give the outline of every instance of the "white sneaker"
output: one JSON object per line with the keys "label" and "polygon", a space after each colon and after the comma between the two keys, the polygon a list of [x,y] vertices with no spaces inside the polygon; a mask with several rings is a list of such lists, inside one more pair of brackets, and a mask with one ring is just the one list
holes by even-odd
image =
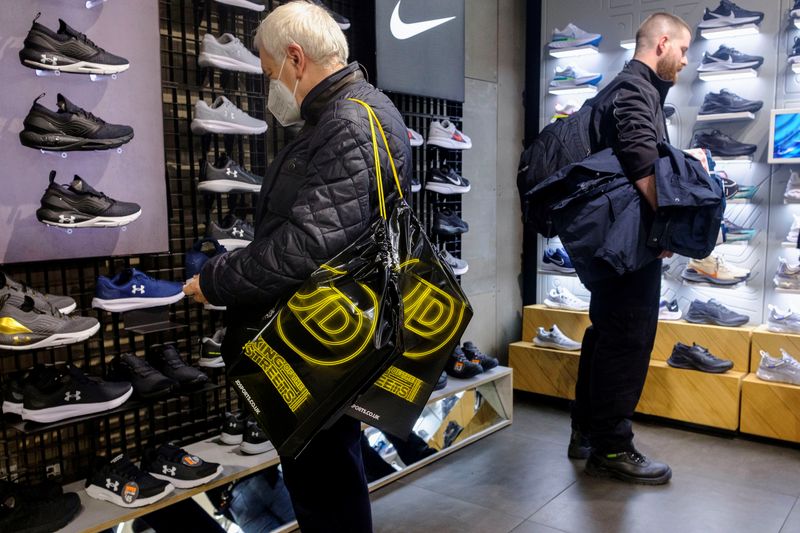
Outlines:
{"label": "white sneaker", "polygon": [[786,189],[784,195],[785,199],[790,202],[800,202],[800,174],[794,170],[790,172],[790,177],[787,183]]}
{"label": "white sneaker", "polygon": [[779,257],[779,264],[775,275],[773,279],[773,283],[777,288],[793,290],[800,290],[800,264],[790,264],[785,257]]}
{"label": "white sneaker", "polygon": [[193,120],[190,126],[191,131],[196,134],[211,133],[234,134],[260,134],[267,131],[268,126],[265,121],[252,117],[240,109],[224,96],[218,96],[210,107],[204,100],[196,100]]}
{"label": "white sneaker", "polygon": [[666,300],[661,300],[659,308],[659,320],[666,320],[670,321],[679,320],[682,316],[682,312],[678,304],[677,300],[668,301]]}
{"label": "white sneaker", "polygon": [[769,313],[767,327],[769,331],[785,333],[800,333],[800,313],[795,313],[790,309],[784,311],[777,307],[778,306],[768,305]]}
{"label": "white sneaker", "polygon": [[550,330],[546,330],[542,327],[538,327],[537,334],[533,339],[533,343],[538,346],[546,347],[570,351],[576,351],[581,349],[581,344],[571,339],[565,335],[558,329],[557,325],[553,325]]}
{"label": "white sneaker", "polygon": [[573,87],[587,85],[597,85],[602,79],[603,75],[599,73],[595,73],[584,70],[576,66],[555,67],[555,76],[550,83],[550,87]]}
{"label": "white sneaker", "polygon": [[552,308],[582,311],[587,311],[589,308],[589,303],[574,296],[568,289],[559,286],[551,290],[548,297],[544,300],[544,304],[548,307]]}
{"label": "white sneaker", "polygon": [[788,243],[797,244],[798,240],[800,236],[800,215],[793,214],[793,222],[788,233],[787,232],[786,240]]}
{"label": "white sneaker", "polygon": [[569,48],[588,45],[598,45],[603,36],[600,34],[586,32],[570,22],[563,30],[554,29],[551,42],[547,46],[552,49],[558,49]]}
{"label": "white sneaker", "polygon": [[415,147],[421,146],[424,144],[424,140],[421,134],[410,128],[407,128],[407,130],[410,146]]}
{"label": "white sneaker", "polygon": [[453,123],[446,119],[441,121],[432,121],[429,128],[427,144],[444,148],[457,150],[470,149],[472,146],[471,139],[458,130]]}
{"label": "white sneaker", "polygon": [[260,59],[247,49],[238,38],[226,32],[217,39],[211,34],[204,35],[200,45],[200,52],[198,56],[198,66],[207,68],[214,67],[225,70],[246,72],[256,74],[262,74]]}
{"label": "white sneaker", "polygon": [[762,350],[760,351],[761,359],[756,375],[760,379],[766,381],[787,383],[796,385],[800,385],[800,363],[796,360],[783,349],[781,347],[781,358],[777,359],[770,356],[770,354]]}
{"label": "white sneaker", "polygon": [[455,275],[462,275],[467,273],[469,268],[468,263],[451,255],[449,251],[443,249],[439,252],[442,258],[450,267]]}

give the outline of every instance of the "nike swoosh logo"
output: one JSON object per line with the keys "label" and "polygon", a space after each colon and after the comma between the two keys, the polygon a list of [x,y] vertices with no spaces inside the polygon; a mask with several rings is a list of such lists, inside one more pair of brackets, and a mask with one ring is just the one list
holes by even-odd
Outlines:
{"label": "nike swoosh logo", "polygon": [[452,20],[456,18],[455,16],[412,23],[406,23],[401,20],[399,12],[400,6],[402,0],[398,0],[391,17],[390,24],[390,30],[393,36],[399,40],[403,40],[411,38]]}

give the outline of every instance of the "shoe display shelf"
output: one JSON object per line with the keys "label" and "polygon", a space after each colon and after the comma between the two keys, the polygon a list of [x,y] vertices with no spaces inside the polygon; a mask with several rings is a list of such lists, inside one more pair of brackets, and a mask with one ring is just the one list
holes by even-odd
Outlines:
{"label": "shoe display shelf", "polygon": [[549,55],[554,58],[560,58],[558,59],[577,57],[597,55],[599,51],[598,47],[594,45],[585,45],[581,46],[557,49],[549,49]]}
{"label": "shoe display shelf", "polygon": [[791,64],[791,69],[794,74],[800,74],[800,63],[795,63]]}
{"label": "shoe display shelf", "polygon": [[[660,321],[645,387],[638,406],[638,412],[689,423],[735,431],[739,424],[739,405],[743,380],[748,371],[751,327],[736,328],[691,324],[684,321]],[[566,336],[581,342],[586,327],[590,324],[588,313],[547,308],[541,304],[524,307],[523,316],[523,341],[512,343],[509,347],[509,366],[515,371],[515,389],[573,400],[580,355],[579,351],[565,351],[535,346],[531,341],[538,326],[548,327],[555,323]],[[690,345],[694,342],[707,348],[713,355],[734,360],[734,369],[723,374],[713,374],[697,371],[672,368],[665,363],[677,341]]]}
{"label": "shoe display shelf", "polygon": [[704,29],[700,31],[700,36],[704,39],[708,40],[721,39],[731,39],[737,37],[752,35],[756,35],[760,33],[760,27],[756,24],[750,23],[734,26],[735,27],[728,26],[724,27]]}
{"label": "shoe display shelf", "polygon": [[704,114],[705,115],[698,114],[696,122],[700,123],[705,122],[724,122],[747,121],[755,120],[755,114],[751,112],[734,112],[730,113]]}
{"label": "shoe display shelf", "polygon": [[598,87],[591,85],[583,85],[585,86],[565,87],[551,87],[547,90],[549,94],[558,96],[571,95],[584,95],[588,97],[594,96],[598,91]]}
{"label": "shoe display shelf", "polygon": [[[415,471],[420,468],[511,424],[513,409],[512,369],[505,367],[497,367],[469,379],[450,379],[446,387],[433,393],[428,401],[429,405],[461,393],[458,403],[451,409],[440,430],[432,439],[441,438],[449,418],[457,418],[464,428],[452,445],[441,450],[434,454],[383,478],[369,484],[370,491],[374,491]],[[211,437],[183,447],[188,453],[199,456],[208,462],[215,462],[223,465],[223,474],[203,486],[190,489],[176,489],[166,497],[153,504],[139,508],[126,508],[92,498],[86,494],[82,480],[63,487],[65,491],[78,492],[83,509],[64,531],[99,532],[194,496],[278,464],[280,460],[274,448],[256,456],[241,453],[238,447],[221,444],[218,437]],[[503,419],[498,421],[482,416],[480,410],[468,421],[463,419],[465,409],[459,409],[459,405],[474,405],[476,393],[480,393],[484,399]],[[297,522],[291,522],[276,530],[280,532],[297,530]]]}
{"label": "shoe display shelf", "polygon": [[703,72],[699,72],[698,76],[700,80],[708,82],[741,80],[746,79],[753,79],[758,77],[758,71],[752,68],[745,68],[747,69],[742,69],[723,71]]}
{"label": "shoe display shelf", "polygon": [[750,372],[743,381],[740,428],[743,433],[800,443],[800,386],[782,383],[764,381],[755,376],[760,362],[760,351],[764,350],[774,357],[780,357],[780,347],[792,354],[800,354],[800,335],[770,332],[762,325],[753,332],[751,347]]}

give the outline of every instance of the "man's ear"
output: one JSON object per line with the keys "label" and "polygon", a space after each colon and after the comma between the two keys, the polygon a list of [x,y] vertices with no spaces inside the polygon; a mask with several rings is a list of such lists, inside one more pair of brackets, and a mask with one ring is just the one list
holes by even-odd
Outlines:
{"label": "man's ear", "polygon": [[288,46],[287,53],[289,58],[286,60],[292,64],[299,75],[302,76],[307,66],[307,59],[302,48],[298,44],[293,43]]}
{"label": "man's ear", "polygon": [[657,43],[657,47],[656,48],[658,55],[661,55],[665,53],[666,49],[666,45],[669,41],[669,37],[666,35],[662,35],[659,39]]}

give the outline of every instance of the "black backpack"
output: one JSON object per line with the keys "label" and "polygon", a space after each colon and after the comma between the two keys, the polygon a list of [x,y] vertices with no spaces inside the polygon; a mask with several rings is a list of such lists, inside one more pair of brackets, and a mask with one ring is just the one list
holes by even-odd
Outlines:
{"label": "black backpack", "polygon": [[541,205],[531,205],[529,201],[529,193],[540,183],[567,165],[584,160],[592,153],[592,144],[590,134],[592,115],[591,99],[585,103],[578,111],[545,127],[536,138],[522,153],[518,169],[517,182],[521,202],[523,222],[537,232],[548,238],[556,236],[556,230],[548,223],[547,206]]}

